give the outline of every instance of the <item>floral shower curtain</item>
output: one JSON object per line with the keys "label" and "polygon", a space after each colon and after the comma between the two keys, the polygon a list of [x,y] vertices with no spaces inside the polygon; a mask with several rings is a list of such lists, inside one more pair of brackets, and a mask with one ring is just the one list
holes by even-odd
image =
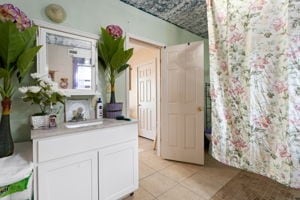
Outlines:
{"label": "floral shower curtain", "polygon": [[267,176],[283,184],[296,188],[300,188],[300,2],[295,0],[207,0],[210,54],[210,68],[212,108],[212,141],[213,145],[212,154],[218,160],[229,165],[247,170]]}

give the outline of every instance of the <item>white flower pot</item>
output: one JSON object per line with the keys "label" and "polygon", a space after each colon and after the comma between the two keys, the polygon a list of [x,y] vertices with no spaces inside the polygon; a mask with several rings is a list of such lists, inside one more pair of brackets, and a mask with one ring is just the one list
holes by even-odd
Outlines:
{"label": "white flower pot", "polygon": [[31,125],[32,129],[42,129],[49,128],[49,115],[43,115],[41,116],[31,116]]}

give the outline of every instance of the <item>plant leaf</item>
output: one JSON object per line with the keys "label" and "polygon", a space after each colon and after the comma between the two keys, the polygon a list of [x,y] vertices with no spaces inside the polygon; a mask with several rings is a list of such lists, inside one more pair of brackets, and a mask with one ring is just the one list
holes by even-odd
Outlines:
{"label": "plant leaf", "polygon": [[128,61],[132,55],[133,53],[133,49],[129,49],[125,51],[121,48],[116,52],[111,60],[111,64],[114,70],[117,70],[115,71],[120,72],[126,69],[128,66],[125,68],[123,67]]}
{"label": "plant leaf", "polygon": [[21,81],[26,73],[29,71],[34,57],[40,47],[33,47],[34,45],[36,35],[37,27],[35,26],[27,28],[23,31],[19,31],[14,23],[8,21],[4,22],[0,21],[0,66],[1,72],[0,78],[4,78],[7,80],[3,82],[3,87],[1,87],[1,97],[11,97],[15,91],[12,83],[13,77],[15,73],[19,81]]}
{"label": "plant leaf", "polygon": [[124,50],[125,37],[114,38],[103,28],[101,28],[101,39],[98,44],[98,50],[99,60],[104,70],[106,77],[106,78],[111,86],[111,88],[113,88],[112,86],[114,86],[116,77],[130,65],[126,64],[133,54],[133,49]]}
{"label": "plant leaf", "polygon": [[10,75],[9,71],[7,69],[1,68],[0,69],[0,79],[3,78],[11,76]]}
{"label": "plant leaf", "polygon": [[16,27],[16,25],[12,22],[4,22],[0,21],[0,50],[1,66],[7,68],[8,68],[13,65],[10,65],[15,62],[20,54],[24,51],[24,49],[34,44],[36,30],[37,28],[33,26],[33,27],[28,28],[23,31],[19,31]]}
{"label": "plant leaf", "polygon": [[39,50],[42,46],[37,46],[35,47],[29,48],[24,51],[20,56],[17,61],[17,65],[18,71],[21,73],[18,76],[20,82],[22,81],[24,77],[30,70],[33,63],[33,60]]}
{"label": "plant leaf", "polygon": [[118,70],[117,69],[118,74],[119,74],[130,66],[129,64],[125,64],[121,66],[120,66]]}

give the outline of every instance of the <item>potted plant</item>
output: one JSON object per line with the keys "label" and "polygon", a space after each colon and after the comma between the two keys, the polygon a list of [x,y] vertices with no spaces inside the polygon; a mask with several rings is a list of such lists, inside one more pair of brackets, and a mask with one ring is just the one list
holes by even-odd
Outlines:
{"label": "potted plant", "polygon": [[31,104],[36,104],[40,106],[41,112],[31,115],[31,124],[33,129],[44,128],[49,128],[49,115],[52,111],[53,106],[59,102],[63,104],[65,99],[66,95],[62,90],[58,88],[58,84],[50,79],[47,75],[43,76],[37,73],[34,73],[30,75],[33,79],[33,86],[25,87],[19,87],[19,91],[25,95],[22,98],[24,102],[31,102]]}
{"label": "potted plant", "polygon": [[19,83],[20,83],[30,70],[32,66],[34,57],[42,46],[36,46],[35,42],[37,27],[33,26],[29,18],[19,9],[11,4],[0,5],[0,39],[1,37],[0,46],[0,88],[2,111],[0,126],[0,158],[11,155],[14,150],[14,146],[11,134],[10,125],[10,117],[12,97],[15,91],[15,86],[16,82],[14,79],[15,75]]}
{"label": "potted plant", "polygon": [[115,97],[115,81],[122,71],[124,71],[130,64],[126,64],[133,54],[133,48],[126,50],[124,49],[124,45],[125,37],[122,37],[123,31],[119,26],[115,25],[110,25],[105,28],[101,28],[101,37],[98,50],[99,52],[99,58],[101,65],[104,69],[107,80],[110,85],[110,92],[111,94],[110,99],[110,103],[106,105],[106,118],[114,118],[122,114],[122,103],[117,103]]}

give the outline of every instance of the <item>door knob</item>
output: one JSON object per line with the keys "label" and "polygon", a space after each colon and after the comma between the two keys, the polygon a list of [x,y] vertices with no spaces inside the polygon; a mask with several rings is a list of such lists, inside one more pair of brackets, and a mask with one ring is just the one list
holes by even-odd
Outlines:
{"label": "door knob", "polygon": [[202,110],[202,108],[200,107],[198,107],[198,111],[201,112]]}

